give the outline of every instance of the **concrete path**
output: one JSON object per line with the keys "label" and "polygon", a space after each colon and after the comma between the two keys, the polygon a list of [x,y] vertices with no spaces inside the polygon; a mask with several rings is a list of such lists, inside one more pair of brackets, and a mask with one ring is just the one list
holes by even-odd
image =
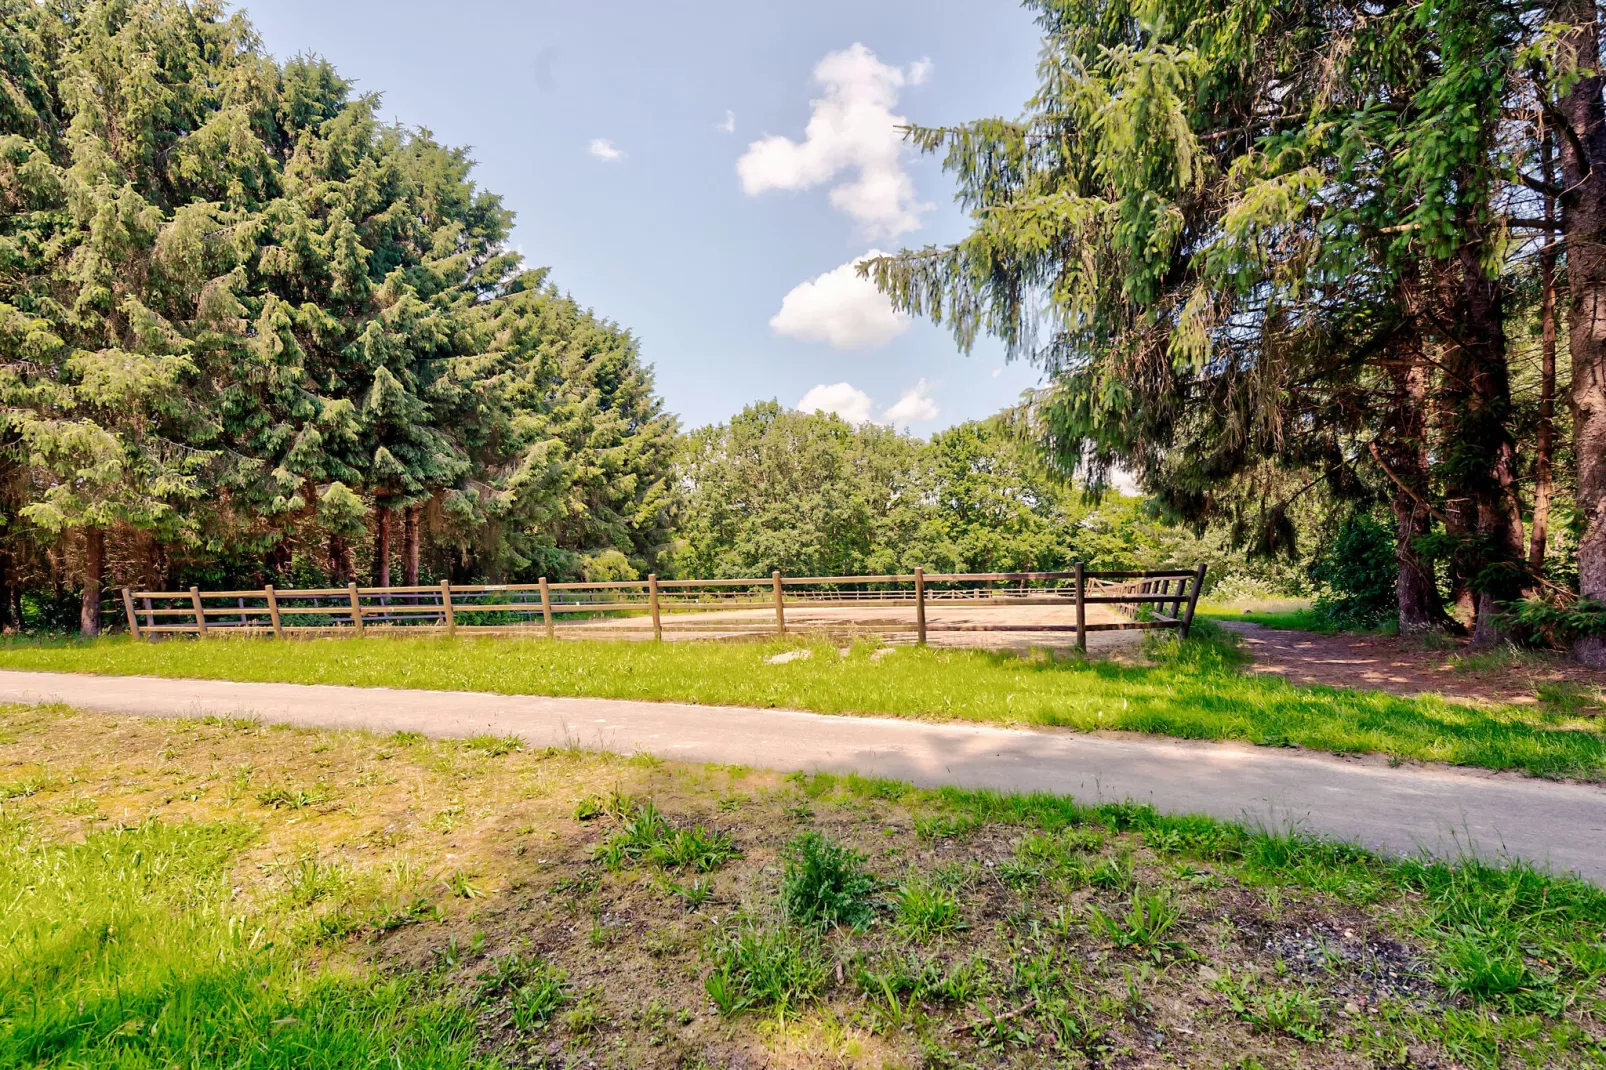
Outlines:
{"label": "concrete path", "polygon": [[459,737],[483,733],[516,734],[537,746],[570,743],[623,753],[646,752],[676,760],[737,764],[788,771],[852,771],[922,784],[1068,794],[1082,801],[1138,800],[1172,813],[1198,812],[1277,829],[1296,827],[1392,852],[1518,857],[1606,885],[1606,790],[1512,776],[1345,760],[1243,745],[1104,737],[891,719],[828,716],[788,711],[609,700],[0,671],[0,703],[62,703],[85,709],[144,716],[252,715],[272,723]]}

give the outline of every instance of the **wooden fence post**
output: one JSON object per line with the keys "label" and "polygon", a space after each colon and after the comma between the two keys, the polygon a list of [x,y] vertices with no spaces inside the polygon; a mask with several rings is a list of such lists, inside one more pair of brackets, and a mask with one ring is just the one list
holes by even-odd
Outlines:
{"label": "wooden fence post", "polygon": [[1074,567],[1076,642],[1077,649],[1085,653],[1087,649],[1086,638],[1085,599],[1085,567],[1083,562],[1077,562]]}
{"label": "wooden fence post", "polygon": [[191,586],[190,591],[192,604],[196,618],[198,635],[204,637],[207,632],[207,628],[203,606],[198,587]]}
{"label": "wooden fence post", "polygon": [[1207,565],[1202,563],[1197,566],[1194,577],[1192,589],[1189,595],[1185,613],[1181,627],[1181,635],[1185,640],[1189,635],[1191,626],[1206,574]]}
{"label": "wooden fence post", "polygon": [[358,635],[363,634],[364,627],[362,609],[358,592],[358,585],[352,581],[348,586],[349,600],[352,620],[355,631]]}
{"label": "wooden fence post", "polygon": [[786,632],[784,609],[784,595],[781,572],[777,570],[772,573],[772,582],[777,630],[777,634],[784,636]]}
{"label": "wooden fence post", "polygon": [[1174,619],[1180,619],[1183,602],[1188,597],[1188,579],[1184,577],[1177,580],[1176,598],[1172,600],[1170,616]]}
{"label": "wooden fence post", "polygon": [[269,583],[264,589],[267,606],[273,631],[275,638],[283,639],[283,631],[281,618],[278,605],[275,587]]}
{"label": "wooden fence post", "polygon": [[456,629],[454,608],[452,604],[450,582],[446,578],[440,582],[441,597],[444,617],[444,621],[448,636],[455,636]]}
{"label": "wooden fence post", "polygon": [[925,586],[924,571],[922,567],[916,567],[914,572],[917,644],[921,646],[926,645],[927,633],[925,596]]}
{"label": "wooden fence post", "polygon": [[649,605],[652,621],[655,641],[662,641],[662,634],[660,614],[658,579],[655,574],[649,574],[648,581]]}
{"label": "wooden fence post", "polygon": [[547,639],[555,638],[553,618],[548,579],[543,575],[539,580],[539,585],[543,618]]}
{"label": "wooden fence post", "polygon": [[141,637],[140,628],[135,611],[132,591],[125,586],[122,590],[122,597],[127,615],[130,634],[134,641],[139,641]]}

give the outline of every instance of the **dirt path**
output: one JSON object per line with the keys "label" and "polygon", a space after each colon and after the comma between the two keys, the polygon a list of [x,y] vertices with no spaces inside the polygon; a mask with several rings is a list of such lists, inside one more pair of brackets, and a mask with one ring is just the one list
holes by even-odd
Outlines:
{"label": "dirt path", "polygon": [[322,728],[420,732],[439,737],[516,734],[537,746],[570,743],[622,753],[646,752],[670,759],[802,771],[856,772],[922,784],[1068,794],[1086,801],[1135,799],[1172,813],[1199,812],[1279,829],[1297,827],[1392,852],[1518,857],[1606,884],[1606,789],[1439,768],[1390,767],[1383,761],[1345,760],[1246,745],[1134,739],[771,710],[596,699],[581,699],[0,671],[0,702],[66,704],[90,710],[144,716],[256,716],[270,722]]}
{"label": "dirt path", "polygon": [[1429,649],[1419,640],[1387,636],[1322,635],[1308,632],[1270,629],[1247,621],[1218,621],[1222,627],[1237,634],[1253,659],[1252,672],[1282,675],[1293,683],[1379,690],[1402,695],[1436,693],[1455,700],[1518,703],[1536,703],[1536,691],[1544,685],[1572,685],[1589,690],[1606,687],[1606,674],[1539,654],[1489,659],[1496,663],[1479,669],[1457,663],[1470,652],[1462,642],[1449,649]]}

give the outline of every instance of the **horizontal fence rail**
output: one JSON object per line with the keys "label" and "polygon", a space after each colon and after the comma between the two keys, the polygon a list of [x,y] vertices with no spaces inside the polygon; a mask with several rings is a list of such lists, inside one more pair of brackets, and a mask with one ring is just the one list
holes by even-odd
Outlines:
{"label": "horizontal fence rail", "polygon": [[[157,591],[122,589],[122,599],[130,633],[138,640],[173,635],[261,634],[279,637],[405,629],[436,629],[451,635],[519,631],[557,637],[559,632],[595,637],[624,634],[661,640],[666,632],[710,636],[798,631],[910,633],[923,645],[931,632],[1074,632],[1077,646],[1085,650],[1088,632],[1173,627],[1188,635],[1207,570],[1202,564],[1191,570],[1026,572],[964,574],[915,572],[911,574],[787,577],[776,571],[768,578],[646,580],[516,584],[430,585],[332,588]],[[928,618],[928,611],[967,607],[1074,607],[1074,624],[1017,620],[990,622]],[[1110,606],[1116,620],[1088,622],[1087,606]],[[860,612],[880,609],[914,611],[881,616]],[[815,615],[820,609],[849,611],[841,617]]]}

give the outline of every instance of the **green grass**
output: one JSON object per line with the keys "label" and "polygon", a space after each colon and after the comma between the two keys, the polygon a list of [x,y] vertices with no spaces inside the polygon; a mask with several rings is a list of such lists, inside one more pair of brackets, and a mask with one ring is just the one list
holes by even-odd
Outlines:
{"label": "green grass", "polygon": [[94,832],[81,842],[51,842],[12,820],[0,834],[0,976],[0,1067],[118,1067],[225,1066],[266,1070],[272,1068],[416,1066],[466,1068],[492,1065],[475,1054],[473,1016],[432,990],[427,978],[347,976],[308,970],[300,953],[276,944],[233,903],[226,871],[253,838],[252,828],[222,823],[156,823]]}
{"label": "green grass", "polygon": [[[238,721],[155,720],[0,704],[0,764],[59,767],[60,781],[0,807],[0,1066],[82,1070],[171,1067],[472,1068],[536,1065],[661,1070],[746,1064],[880,1066],[1188,1065],[1193,1066],[1596,1066],[1606,1061],[1606,892],[1529,866],[1381,858],[1359,848],[1127,803],[1086,804],[1061,796],[925,788],[858,776],[787,774],[531,748],[495,755],[451,741],[422,741],[401,752],[365,733],[277,731]],[[747,800],[722,829],[741,850],[718,865],[716,910],[692,914],[663,874],[598,864],[599,849],[623,831],[649,855],[674,830],[692,829],[740,784]],[[345,792],[339,806],[294,810],[253,802],[229,770],[295,784],[317,769]],[[463,799],[479,828],[448,840],[425,821],[445,799]],[[134,823],[67,814],[61,803],[80,791]],[[439,878],[472,870],[483,887],[471,900]]]}
{"label": "green grass", "polygon": [[1606,739],[1587,718],[1530,706],[1471,706],[1429,696],[1409,698],[1368,691],[1298,686],[1240,672],[1242,658],[1231,637],[1205,624],[1187,643],[1161,636],[1146,643],[1147,666],[1076,657],[904,648],[872,661],[872,646],[860,643],[844,658],[831,643],[815,643],[813,657],[773,666],[765,658],[797,642],[711,643],[557,642],[529,639],[366,638],[283,643],[261,638],[146,644],[119,639],[0,646],[0,668],[567,696],[584,696],[803,709],[828,714],[886,715],[1092,730],[1120,730],[1195,739],[1227,739],[1348,754],[1369,753],[1558,777],[1606,780]]}
{"label": "green grass", "polygon": [[1239,621],[1257,624],[1270,629],[1308,631],[1320,634],[1337,634],[1338,630],[1326,617],[1309,608],[1250,610],[1229,606],[1218,606],[1202,603],[1196,608],[1196,618],[1226,621]]}

